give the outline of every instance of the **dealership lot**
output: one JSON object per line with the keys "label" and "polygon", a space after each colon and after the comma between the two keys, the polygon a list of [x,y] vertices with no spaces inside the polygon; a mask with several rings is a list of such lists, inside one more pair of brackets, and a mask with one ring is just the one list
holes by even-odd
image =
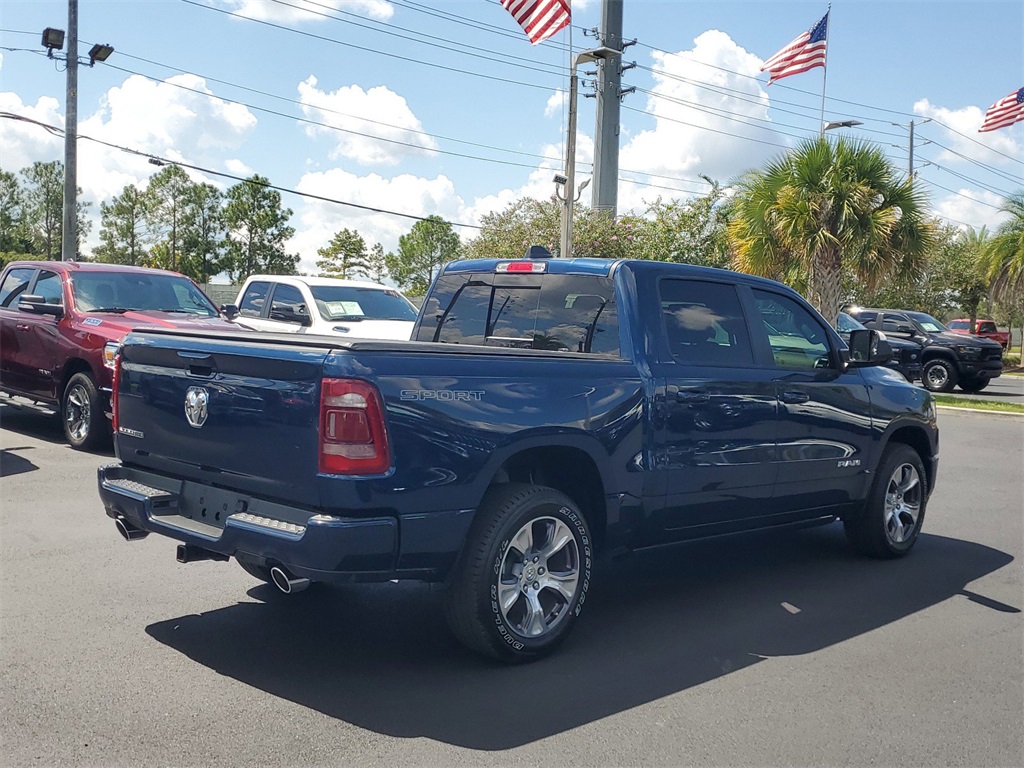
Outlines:
{"label": "dealership lot", "polygon": [[429,586],[393,584],[312,590],[290,598],[259,584],[231,563],[176,564],[173,542],[154,537],[129,545],[119,537],[95,495],[95,468],[113,458],[68,450],[56,421],[0,407],[0,510],[0,730],[8,765],[504,765],[513,763],[571,765],[1020,765],[1024,754],[1022,655],[1022,507],[1024,492],[1024,418],[941,411],[941,476],[916,550],[901,562],[875,562],[851,554],[838,527],[702,542],[601,565],[584,620],[559,654],[531,666],[503,668],[472,655],[450,638]]}

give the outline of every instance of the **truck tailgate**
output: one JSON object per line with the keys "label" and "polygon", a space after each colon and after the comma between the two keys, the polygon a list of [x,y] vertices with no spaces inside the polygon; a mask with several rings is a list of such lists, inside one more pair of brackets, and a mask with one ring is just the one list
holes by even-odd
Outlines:
{"label": "truck tailgate", "polygon": [[319,503],[316,483],[309,482],[318,472],[319,402],[323,363],[331,348],[328,339],[298,344],[294,338],[276,342],[273,336],[238,333],[216,335],[133,331],[122,348],[117,407],[118,418],[117,453],[122,462],[189,479],[312,507]]}

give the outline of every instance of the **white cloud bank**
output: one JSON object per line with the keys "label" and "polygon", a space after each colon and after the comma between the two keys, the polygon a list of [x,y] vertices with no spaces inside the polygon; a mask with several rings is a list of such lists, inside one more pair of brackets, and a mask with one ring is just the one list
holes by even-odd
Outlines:
{"label": "white cloud bank", "polygon": [[271,0],[216,0],[213,5],[247,17],[261,20],[283,22],[320,21],[327,20],[332,11],[343,11],[360,14],[373,19],[384,21],[388,20],[394,15],[394,6],[384,0],[292,0],[287,4],[278,3]]}
{"label": "white cloud bank", "polygon": [[318,89],[318,79],[312,75],[297,85],[304,116],[317,124],[306,124],[305,129],[310,137],[329,136],[335,143],[329,154],[332,159],[348,158],[364,165],[395,165],[408,156],[429,154],[438,147],[433,138],[424,134],[422,124],[412,111],[403,97],[382,85],[365,91],[358,85],[345,86],[329,92]]}

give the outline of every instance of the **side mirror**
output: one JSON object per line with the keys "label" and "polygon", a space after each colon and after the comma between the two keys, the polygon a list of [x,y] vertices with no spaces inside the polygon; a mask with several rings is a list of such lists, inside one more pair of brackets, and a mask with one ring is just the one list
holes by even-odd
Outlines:
{"label": "side mirror", "polygon": [[26,295],[21,297],[18,306],[19,311],[27,312],[35,314],[47,315],[51,315],[57,318],[63,317],[64,313],[64,308],[62,304],[56,303],[47,303],[43,296],[39,295]]}
{"label": "side mirror", "polygon": [[874,330],[868,329],[857,329],[850,332],[849,349],[849,367],[862,367],[882,365],[892,360],[892,350],[889,344],[881,334]]}
{"label": "side mirror", "polygon": [[233,304],[225,304],[220,307],[221,312],[227,320],[234,320],[239,314],[239,309],[237,305]]}
{"label": "side mirror", "polygon": [[271,310],[270,315],[270,319],[293,323],[303,326],[308,326],[312,324],[311,318],[307,314],[296,312],[295,307],[289,304],[273,304]]}
{"label": "side mirror", "polygon": [[896,328],[896,333],[902,333],[912,335],[915,333],[914,329],[912,326],[905,324],[898,324]]}

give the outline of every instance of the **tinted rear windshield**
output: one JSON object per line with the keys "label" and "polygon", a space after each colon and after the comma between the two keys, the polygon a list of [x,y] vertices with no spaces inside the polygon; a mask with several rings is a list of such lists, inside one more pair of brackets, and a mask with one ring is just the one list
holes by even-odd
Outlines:
{"label": "tinted rear windshield", "polygon": [[311,285],[310,289],[322,318],[329,321],[365,319],[415,321],[418,311],[406,298],[396,291],[350,286]]}
{"label": "tinted rear windshield", "polygon": [[180,275],[138,272],[82,272],[72,275],[71,285],[76,307],[83,312],[112,311],[157,311],[176,312],[208,316],[217,316],[217,310],[207,297],[188,279]]}
{"label": "tinted rear windshield", "polygon": [[588,353],[606,356],[619,356],[619,330],[613,282],[607,277],[570,275],[452,274],[439,278],[427,300],[416,339],[421,341]]}

